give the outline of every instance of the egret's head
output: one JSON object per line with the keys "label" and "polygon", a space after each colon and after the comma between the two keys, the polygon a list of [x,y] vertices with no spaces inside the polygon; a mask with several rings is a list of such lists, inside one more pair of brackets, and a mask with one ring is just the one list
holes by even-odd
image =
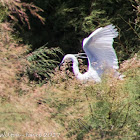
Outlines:
{"label": "egret's head", "polygon": [[72,61],[72,62],[77,58],[72,54],[69,54],[65,55],[59,66],[59,70],[61,66],[65,61],[69,62]]}

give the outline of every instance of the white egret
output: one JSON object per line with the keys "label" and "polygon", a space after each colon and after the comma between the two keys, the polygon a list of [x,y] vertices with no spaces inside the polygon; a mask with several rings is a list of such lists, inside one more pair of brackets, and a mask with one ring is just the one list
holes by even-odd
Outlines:
{"label": "white egret", "polygon": [[73,63],[73,71],[77,79],[84,81],[94,80],[96,82],[100,82],[102,74],[107,70],[110,71],[110,70],[114,70],[114,75],[116,75],[121,78],[122,78],[119,73],[119,72],[115,71],[119,68],[118,65],[118,60],[115,51],[113,47],[113,39],[117,37],[118,35],[117,29],[112,24],[104,27],[101,27],[97,29],[93,32],[86,38],[83,41],[83,49],[85,52],[87,56],[88,60],[88,71],[83,74],[79,72],[77,56],[79,56],[80,55],[69,54],[65,55],[60,65],[62,65],[65,60],[67,59],[72,61]]}

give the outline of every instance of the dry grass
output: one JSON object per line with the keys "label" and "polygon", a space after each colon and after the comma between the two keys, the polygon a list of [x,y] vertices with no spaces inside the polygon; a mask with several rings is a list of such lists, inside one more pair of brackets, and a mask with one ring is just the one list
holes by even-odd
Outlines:
{"label": "dry grass", "polygon": [[[136,56],[130,60],[126,61],[121,67],[120,71],[125,73],[126,77],[122,82],[117,79],[112,79],[112,77],[104,77],[103,82],[99,84],[91,83],[81,83],[75,79],[71,70],[69,72],[70,64],[62,67],[62,71],[56,70],[55,74],[51,80],[45,85],[41,87],[35,83],[28,80],[27,76],[22,73],[25,70],[27,62],[26,59],[26,53],[25,53],[28,48],[27,46],[19,46],[15,43],[9,44],[5,48],[3,45],[0,49],[0,114],[0,134],[6,133],[19,134],[43,134],[52,132],[57,134],[60,133],[60,137],[52,137],[46,138],[40,137],[40,139],[55,139],[59,140],[74,139],[78,139],[78,134],[79,136],[83,135],[83,139],[88,139],[99,138],[103,130],[101,127],[99,131],[92,126],[92,121],[91,120],[95,117],[98,125],[98,116],[96,116],[94,112],[102,112],[98,106],[102,102],[106,102],[105,106],[111,105],[111,111],[113,114],[117,110],[122,110],[129,101],[133,96],[133,90],[135,94],[135,90],[133,85],[136,81],[140,71],[138,69],[140,65],[138,57]],[[38,139],[38,137],[32,136],[27,135],[29,139]],[[111,117],[110,114],[105,112],[105,118]],[[25,139],[25,137],[19,136],[14,138],[15,139]],[[129,127],[125,127],[124,130],[126,133]],[[115,131],[116,127],[112,127],[111,131]],[[9,137],[5,138],[6,139],[13,139],[13,138]],[[108,137],[111,138],[107,135],[104,139]],[[132,94],[129,93],[131,90]],[[120,112],[120,116],[122,115]]]}
{"label": "dry grass", "polygon": [[14,31],[13,30],[11,24],[10,24],[6,22],[4,23],[0,23],[0,46],[4,47],[5,48],[10,45],[11,46],[16,46],[17,44],[16,43],[11,36],[13,36],[11,34],[13,33],[10,33]]}
{"label": "dry grass", "polygon": [[[26,76],[24,75],[21,77],[19,76],[21,72],[26,66],[26,58],[24,54],[27,48],[26,46],[16,47],[12,46],[6,49],[2,47],[0,51],[0,66],[1,64],[0,73],[0,103],[1,105],[0,110],[1,114],[0,118],[1,122],[0,130],[2,134],[3,132],[17,134],[24,134],[28,133],[33,134],[43,134],[48,132],[61,133],[59,138],[54,137],[54,139],[76,139],[78,136],[74,132],[79,133],[84,130],[83,125],[79,125],[79,123],[84,123],[85,127],[88,129],[87,119],[88,117],[92,118],[92,113],[97,109],[94,105],[99,101],[97,100],[105,99],[112,104],[112,112],[113,112],[123,105],[122,104],[130,95],[126,92],[123,91],[123,87],[126,81],[126,79],[122,81],[115,79],[106,79],[100,84],[89,83],[83,84],[76,80],[72,73],[65,68],[61,71],[56,70],[55,76],[51,80],[48,84],[41,87],[37,85],[33,82],[29,82]],[[133,59],[129,60],[129,62],[125,62],[122,68],[122,71],[126,71],[129,67],[129,69],[135,69],[139,67],[139,60],[134,57]],[[89,131],[89,133],[85,135],[85,139],[92,139],[92,135],[96,137],[99,132],[93,129]],[[29,137],[31,138],[38,139],[37,137]],[[20,137],[21,140],[25,138]],[[67,134],[70,138],[66,137]],[[130,66],[127,64],[131,64]],[[49,138],[52,139],[52,137]]]}
{"label": "dry grass", "polygon": [[[126,77],[122,81],[112,77],[112,76],[107,77],[107,76],[104,77],[102,83],[97,84],[93,83],[81,83],[75,79],[71,71],[68,70],[69,65],[64,65],[61,72],[56,69],[56,74],[47,86],[48,92],[42,98],[42,104],[48,104],[54,111],[51,117],[55,118],[56,122],[58,122],[67,130],[65,135],[73,139],[101,139],[101,138],[101,134],[106,135],[103,133],[115,133],[120,130],[120,136],[119,134],[111,136],[107,134],[103,139],[113,139],[111,138],[118,139],[132,139],[133,133],[129,128],[131,126],[125,126],[125,119],[127,120],[127,111],[129,110],[129,106],[134,111],[131,115],[130,111],[129,117],[135,120],[138,116],[138,112],[135,109],[136,108],[138,109],[136,104],[140,104],[137,100],[139,93],[138,95],[140,89],[138,85],[140,81],[140,76],[139,78],[140,73],[139,69],[140,65],[140,60],[136,54],[132,59],[125,61],[122,65],[120,71],[125,74]],[[93,128],[96,126],[101,127],[99,130]],[[131,122],[128,121],[128,125],[132,125]],[[129,136],[129,138],[124,136],[125,134]],[[103,103],[105,106],[100,107]],[[80,138],[83,134],[85,136]],[[108,126],[112,129],[109,130]],[[106,130],[103,129],[106,128]]]}
{"label": "dry grass", "polygon": [[[0,71],[0,114],[1,112],[0,119],[0,134],[4,133],[23,134],[29,133],[34,134],[39,134],[52,133],[50,132],[56,133],[56,134],[61,132],[61,128],[59,124],[58,124],[52,119],[50,117],[53,110],[49,106],[45,105],[40,105],[40,104],[37,99],[38,99],[43,96],[42,95],[46,94],[46,86],[42,87],[38,87],[33,83],[29,83],[29,82],[26,76],[20,77],[19,75],[26,64],[26,60],[24,54],[25,50],[26,52],[27,47],[25,46],[17,47],[11,46],[8,48],[1,47],[0,50],[0,66],[1,64]],[[55,137],[53,138],[56,139],[62,139],[63,133],[59,138]],[[17,139],[25,139],[21,137],[19,137],[21,138],[17,137]],[[37,137],[31,137],[31,139],[33,138],[38,139]],[[4,139],[13,139],[9,137],[7,138]],[[52,139],[52,137],[49,138]]]}
{"label": "dry grass", "polygon": [[133,58],[125,61],[120,65],[120,71],[123,72],[124,72],[130,69],[130,70],[138,68],[140,68],[140,51],[137,55],[136,53]]}
{"label": "dry grass", "polygon": [[45,20],[45,19],[38,14],[38,12],[42,12],[44,11],[40,8],[36,6],[32,3],[27,3],[23,2],[20,0],[0,0],[0,1],[4,7],[8,8],[9,16],[12,20],[18,22],[18,18],[20,18],[21,22],[24,24],[26,23],[27,24],[29,29],[31,28],[29,20],[29,17],[27,13],[26,12],[28,9],[32,15],[35,16],[44,24]]}
{"label": "dry grass", "polygon": [[[53,132],[54,133],[60,133],[60,137],[49,137],[49,139],[65,139],[77,139],[77,134],[85,133],[84,139],[88,139],[99,138],[100,132],[96,130],[89,127],[88,119],[96,116],[92,116],[97,109],[96,103],[100,100],[104,100],[104,99],[112,105],[111,111],[114,112],[121,107],[123,102],[128,99],[130,95],[126,92],[123,91],[123,87],[126,82],[126,79],[122,81],[115,79],[106,79],[100,84],[88,83],[84,84],[77,81],[71,72],[66,69],[67,72],[61,71],[56,70],[55,76],[51,80],[51,81],[41,87],[37,85],[33,82],[29,82],[26,76],[24,75],[21,77],[19,76],[21,72],[26,65],[26,61],[24,53],[28,47],[9,47],[9,49],[1,48],[0,53],[0,66],[1,64],[0,73],[0,84],[1,82],[0,91],[0,103],[1,105],[0,110],[1,114],[0,118],[1,122],[0,129],[1,133],[26,134],[41,134]],[[133,58],[136,66],[133,65],[133,68],[138,68],[138,60]],[[33,136],[28,139],[39,139]],[[17,137],[17,139],[25,139],[22,137]],[[89,132],[84,133],[85,129]],[[13,138],[8,137],[9,140]],[[41,137],[40,139],[46,139]]]}

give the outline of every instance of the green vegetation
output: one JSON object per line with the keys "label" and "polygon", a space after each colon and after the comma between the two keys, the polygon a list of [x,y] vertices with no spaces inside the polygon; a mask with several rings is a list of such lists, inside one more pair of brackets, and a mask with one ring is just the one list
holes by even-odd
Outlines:
{"label": "green vegetation", "polygon": [[32,44],[32,49],[34,50],[41,46],[42,46],[48,42],[48,47],[52,47],[58,46],[66,53],[76,53],[82,51],[82,40],[86,37],[93,31],[97,28],[103,26],[113,23],[118,29],[119,33],[119,37],[115,41],[114,46],[118,56],[120,62],[127,59],[131,57],[138,52],[139,48],[140,32],[140,23],[139,6],[140,4],[138,0],[103,0],[91,1],[79,0],[75,1],[71,0],[63,1],[65,0],[56,0],[44,1],[34,0],[34,2],[37,6],[42,8],[45,11],[41,15],[46,18],[45,25],[41,25],[40,21],[36,18],[30,17],[30,23],[32,28],[31,31],[25,28],[24,29],[21,35],[27,43]]}
{"label": "green vegetation", "polygon": [[41,47],[33,52],[34,53],[29,54],[29,57],[28,55],[27,59],[30,63],[28,64],[27,69],[26,71],[30,79],[40,81],[46,80],[45,81],[51,77],[55,67],[56,67],[59,62],[60,64],[60,62],[56,60],[59,58],[58,54],[62,54],[61,50],[59,48],[55,48],[49,49],[47,47],[43,46]]}
{"label": "green vegetation", "polygon": [[[56,76],[54,79],[53,84],[51,84],[50,89],[47,94],[43,96],[42,100],[42,104],[46,104],[53,108],[56,111],[52,113],[52,117],[55,121],[60,123],[67,131],[66,136],[69,138],[80,139],[106,139],[104,140],[111,139],[138,139],[139,135],[139,116],[140,110],[139,106],[140,88],[139,86],[140,82],[140,75],[139,77],[140,72],[138,68],[139,64],[139,59],[136,57],[123,64],[124,68],[120,69],[123,71],[125,70],[126,77],[124,81],[121,81],[116,79],[104,77],[102,84],[95,84],[91,83],[85,84],[80,83],[73,79],[64,79],[64,72],[61,78]],[[129,69],[125,69],[129,66]]]}
{"label": "green vegetation", "polygon": [[[0,0],[0,88],[0,138],[6,140],[21,139],[42,139],[67,140],[71,139],[82,140],[92,140],[96,139],[111,140],[138,140],[140,136],[140,66],[140,54],[139,50],[140,32],[140,4],[138,0],[105,0],[91,1],[79,0],[75,1],[69,0],[49,0],[42,1],[36,0],[32,1]],[[81,44],[84,37],[85,37],[98,27],[112,23],[117,26],[119,33],[119,37],[115,41],[114,45],[120,62],[120,72],[126,76],[122,81],[113,78],[111,74],[103,77],[102,83],[97,84],[93,83],[81,83],[75,79],[70,68],[71,64],[62,66],[63,71],[58,71],[57,66],[63,53],[76,53],[82,51]],[[81,64],[85,63],[80,60],[80,65],[83,69],[87,69]],[[53,131],[54,137],[51,136]]]}

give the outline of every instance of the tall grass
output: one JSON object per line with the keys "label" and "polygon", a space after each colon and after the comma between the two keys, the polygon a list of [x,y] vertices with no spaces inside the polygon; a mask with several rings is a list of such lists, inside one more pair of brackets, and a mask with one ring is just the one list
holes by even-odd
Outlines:
{"label": "tall grass", "polygon": [[[87,83],[83,84],[76,80],[72,73],[66,69],[66,71],[58,71],[56,68],[55,76],[46,84],[41,87],[34,83],[29,81],[26,75],[21,75],[21,72],[28,63],[26,59],[26,47],[11,47],[7,48],[1,47],[0,50],[0,89],[0,134],[10,133],[17,134],[24,134],[28,133],[33,134],[42,134],[51,132],[60,134],[60,137],[46,137],[49,139],[65,140],[70,139],[84,140],[89,139],[106,139],[104,140],[112,139],[135,140],[139,139],[139,125],[140,127],[139,112],[140,70],[139,71],[140,63],[138,56],[126,61],[121,67],[120,71],[126,75],[126,78],[122,81],[108,77],[104,77],[102,83],[97,84],[93,83]],[[4,139],[25,139],[25,137],[17,136],[19,137],[7,137]],[[28,139],[38,139],[38,137],[33,136]],[[40,139],[44,139],[42,136]]]}
{"label": "tall grass", "polygon": [[[85,84],[80,83],[75,79],[64,79],[65,73],[62,74],[56,73],[56,77],[54,79],[54,85],[52,81],[50,86],[48,84],[48,90],[44,96],[39,99],[40,103],[45,105],[46,104],[50,106],[54,110],[52,113],[51,118],[55,120],[56,122],[61,124],[66,131],[67,138],[80,140],[84,139],[106,139],[104,140],[111,139],[130,139],[130,140],[134,139],[138,139],[140,134],[139,131],[139,121],[140,123],[139,114],[139,109],[140,86],[139,88],[140,80],[140,72],[138,68],[140,65],[140,60],[136,57],[130,60],[128,64],[127,60],[123,65],[122,71],[126,70],[125,71],[126,78],[122,81],[109,77],[104,77],[102,83],[98,84],[91,83]],[[127,66],[132,63],[135,65]],[[125,67],[130,67],[127,69],[123,68]]]}
{"label": "tall grass", "polygon": [[36,6],[32,3],[23,2],[20,0],[0,0],[1,7],[2,5],[3,7],[3,8],[7,14],[5,15],[8,15],[11,19],[17,23],[19,20],[20,18],[20,21],[24,24],[26,23],[27,24],[29,29],[31,28],[28,14],[28,10],[29,10],[31,14],[35,16],[44,24],[45,19],[38,14],[38,12],[42,12],[44,11],[40,8]]}
{"label": "tall grass", "polygon": [[[40,137],[30,135],[29,137],[29,134],[41,134],[42,136],[40,139],[52,139],[52,136],[47,137],[47,133],[49,134],[53,133],[58,134],[61,129],[58,124],[53,122],[50,117],[50,112],[48,111],[52,109],[49,106],[45,105],[46,106],[41,105],[41,107],[37,99],[45,93],[47,89],[45,85],[41,87],[40,87],[33,82],[29,83],[29,78],[21,73],[24,69],[27,64],[26,55],[25,51],[26,53],[27,46],[17,46],[19,47],[10,46],[7,48],[1,46],[0,49],[0,66],[1,64],[0,71],[0,139],[6,140],[21,139],[19,140],[30,139],[39,139],[39,138]],[[60,139],[64,139],[63,138],[57,136],[53,137],[54,140]],[[13,136],[8,136],[9,134],[13,134]],[[45,135],[46,133],[46,137],[43,137]],[[28,134],[28,136],[25,135]],[[22,135],[24,136],[19,136]]]}

